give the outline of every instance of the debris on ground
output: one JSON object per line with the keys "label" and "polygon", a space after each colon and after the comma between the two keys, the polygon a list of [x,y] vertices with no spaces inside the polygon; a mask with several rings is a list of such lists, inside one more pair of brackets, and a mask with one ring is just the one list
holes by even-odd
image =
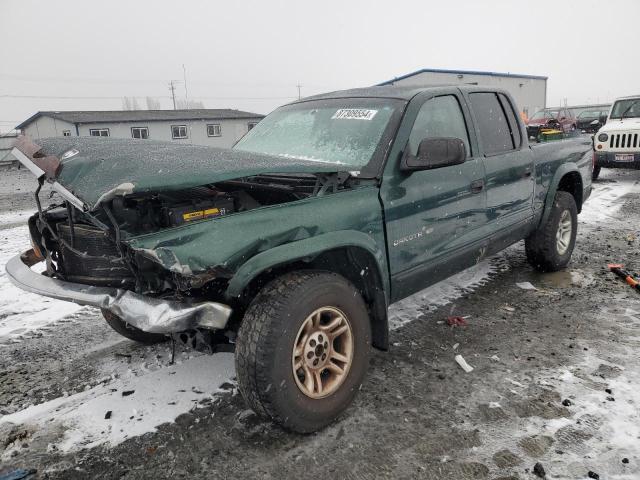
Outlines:
{"label": "debris on ground", "polygon": [[599,474],[596,473],[592,471],[589,471],[588,473],[588,477],[592,479],[599,480],[600,478]]}
{"label": "debris on ground", "polygon": [[447,324],[451,326],[466,326],[467,324],[465,317],[457,316],[448,316],[447,319]]}
{"label": "debris on ground", "polygon": [[516,286],[517,286],[522,289],[527,290],[538,290],[538,288],[533,285],[529,282],[516,282]]}
{"label": "debris on ground", "polygon": [[105,419],[107,420],[111,418],[112,414],[112,411],[110,410],[106,412],[104,418]]}
{"label": "debris on ground", "polygon": [[462,355],[457,354],[459,355],[454,356],[455,360],[466,373],[469,373],[474,370],[466,361],[462,356]]}
{"label": "debris on ground", "polygon": [[134,390],[125,390],[127,391],[123,391],[122,394],[123,397],[131,395],[136,391]]}
{"label": "debris on ground", "polygon": [[625,280],[628,285],[640,292],[640,282],[628,271],[623,268],[625,266],[622,264],[607,264],[610,271],[619,277]]}
{"label": "debris on ground", "polygon": [[566,407],[568,407],[572,405],[572,403],[569,399],[565,399],[562,401],[562,405]]}
{"label": "debris on ground", "polygon": [[535,464],[533,469],[533,473],[540,478],[546,478],[546,473],[543,465],[539,462]]}
{"label": "debris on ground", "polygon": [[629,463],[629,459],[625,457],[625,458],[622,459],[622,463],[624,464],[628,464]]}

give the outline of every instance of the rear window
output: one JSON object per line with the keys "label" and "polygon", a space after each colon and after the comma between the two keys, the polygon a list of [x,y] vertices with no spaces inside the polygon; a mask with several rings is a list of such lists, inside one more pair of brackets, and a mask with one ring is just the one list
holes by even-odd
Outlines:
{"label": "rear window", "polygon": [[478,125],[480,138],[484,151],[485,155],[494,155],[513,150],[515,148],[509,124],[504,110],[495,93],[472,93],[470,96],[472,106]]}

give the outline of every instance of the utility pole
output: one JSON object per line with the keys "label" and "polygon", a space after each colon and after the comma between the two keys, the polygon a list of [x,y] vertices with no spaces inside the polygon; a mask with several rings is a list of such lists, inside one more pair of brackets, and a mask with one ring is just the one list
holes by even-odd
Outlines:
{"label": "utility pole", "polygon": [[185,98],[186,108],[189,109],[188,92],[187,88],[186,69],[184,64],[182,64],[183,71],[183,75],[185,92]]}
{"label": "utility pole", "polygon": [[169,83],[169,90],[171,93],[173,103],[173,107],[175,111],[176,109],[175,89],[174,81],[172,79]]}
{"label": "utility pole", "polygon": [[298,100],[302,99],[301,98],[301,90],[302,84],[301,86],[299,82],[298,82],[297,86],[296,84],[298,91]]}

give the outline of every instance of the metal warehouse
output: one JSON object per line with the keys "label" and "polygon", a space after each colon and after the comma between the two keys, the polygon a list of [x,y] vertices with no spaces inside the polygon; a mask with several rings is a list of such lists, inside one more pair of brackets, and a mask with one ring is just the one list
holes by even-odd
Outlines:
{"label": "metal warehouse", "polygon": [[447,84],[461,84],[482,85],[503,88],[513,96],[520,111],[529,116],[541,109],[546,107],[547,81],[548,77],[508,73],[459,70],[422,69],[378,84],[380,85],[416,86],[417,87]]}

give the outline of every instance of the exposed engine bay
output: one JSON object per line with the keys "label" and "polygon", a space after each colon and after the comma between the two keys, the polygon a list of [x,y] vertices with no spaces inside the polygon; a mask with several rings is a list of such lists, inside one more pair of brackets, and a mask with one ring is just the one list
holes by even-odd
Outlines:
{"label": "exposed engine bay", "polygon": [[89,285],[121,288],[139,293],[175,298],[188,297],[216,298],[231,273],[220,268],[200,275],[183,275],[163,269],[150,254],[129,249],[123,241],[129,238],[202,221],[206,221],[267,206],[291,202],[314,196],[329,194],[347,188],[348,174],[314,174],[298,175],[280,174],[249,177],[175,191],[117,196],[91,212],[84,212],[67,202],[43,209],[38,199],[39,212],[28,221],[34,247],[46,261],[47,275],[58,279]]}

